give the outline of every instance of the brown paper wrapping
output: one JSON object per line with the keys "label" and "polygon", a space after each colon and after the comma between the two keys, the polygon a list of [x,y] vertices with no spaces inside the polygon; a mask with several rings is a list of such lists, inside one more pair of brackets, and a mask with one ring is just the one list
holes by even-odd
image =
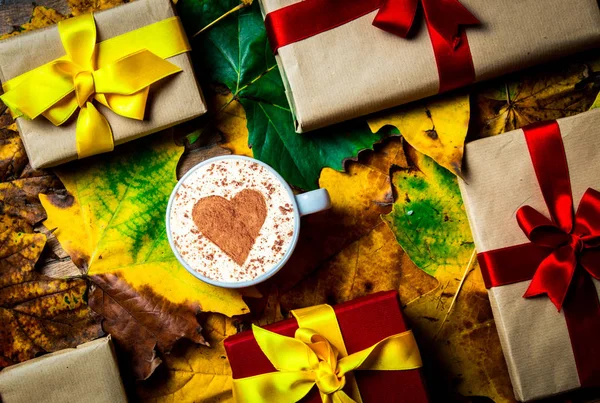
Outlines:
{"label": "brown paper wrapping", "polygon": [[[166,59],[184,70],[151,86],[144,122],[125,118],[114,113],[102,105],[95,104],[107,119],[112,129],[115,146],[170,127],[204,114],[207,109],[200,89],[195,78],[188,53]],[[41,117],[32,121],[18,117],[17,122],[31,165],[36,168],[53,166],[77,159],[75,137],[76,113],[68,122],[59,127],[55,127],[46,119]],[[57,26],[47,28],[0,41],[0,81],[4,82],[30,70],[64,55],[65,52],[59,37]],[[170,17],[175,15],[170,0],[140,0],[94,14],[96,22],[98,42],[108,39]]]}
{"label": "brown paper wrapping", "polygon": [[0,372],[0,400],[4,403],[29,403],[33,402],[56,403],[72,402],[85,403],[126,403],[127,399],[120,376],[110,336],[83,344],[74,349],[68,349],[33,359],[7,368]]}
{"label": "brown paper wrapping", "polygon": [[[536,178],[525,140],[523,131],[519,130],[467,144],[465,158],[465,181],[459,181],[476,248],[479,253],[529,242],[516,220],[516,212],[522,205],[529,205],[548,216],[548,212]],[[563,312],[559,313],[548,298],[526,299],[522,297],[529,285],[529,281],[488,289],[494,316],[517,400],[530,400],[553,395],[580,387],[570,340]],[[563,138],[569,169],[575,208],[578,204],[587,188],[600,189],[600,146],[597,141],[600,125],[600,108],[577,116],[558,120]],[[600,291],[600,282],[594,280],[596,287]]]}
{"label": "brown paper wrapping", "polygon": [[[291,107],[295,115],[297,132],[304,132],[437,94],[439,88],[437,68],[429,35],[423,21],[419,25],[415,37],[404,39],[372,26],[376,11],[341,26],[279,49],[277,59]],[[460,0],[484,25],[471,27],[466,30],[473,59],[477,82],[600,45],[600,11],[596,0]],[[300,0],[259,0],[264,14],[294,3]]]}

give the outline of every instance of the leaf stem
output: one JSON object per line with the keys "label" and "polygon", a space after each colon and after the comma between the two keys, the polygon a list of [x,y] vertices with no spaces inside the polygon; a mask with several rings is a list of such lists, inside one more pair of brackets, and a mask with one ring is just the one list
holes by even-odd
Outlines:
{"label": "leaf stem", "polygon": [[252,3],[248,2],[243,2],[238,5],[232,9],[228,11],[207,25],[191,36],[192,39],[196,37],[206,30],[214,25],[231,14],[241,9],[246,7],[250,4]]}
{"label": "leaf stem", "polygon": [[434,339],[438,336],[451,313],[454,306],[457,300],[459,294],[467,277],[473,266],[475,262],[476,253],[476,249],[474,248],[469,261],[466,267],[461,280],[456,291],[452,300],[449,308],[442,322],[441,323],[437,333]]}

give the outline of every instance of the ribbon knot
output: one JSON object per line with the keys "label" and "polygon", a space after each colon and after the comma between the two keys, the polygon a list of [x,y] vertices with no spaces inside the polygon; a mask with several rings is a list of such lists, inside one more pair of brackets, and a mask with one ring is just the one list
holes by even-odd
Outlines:
{"label": "ribbon knot", "polygon": [[[104,47],[105,51],[100,58],[96,38],[96,26],[92,13],[58,22],[58,30],[66,55],[15,78],[4,84],[5,93],[0,97],[16,117],[24,116],[32,120],[42,115],[56,126],[62,125],[79,109],[76,128],[76,145],[79,158],[113,150],[114,144],[111,128],[106,118],[94,105],[94,100],[117,114],[132,119],[143,120],[150,85],[182,69],[143,47],[137,47],[121,42],[124,51],[111,44]],[[189,49],[177,19],[167,19],[156,24],[156,32],[171,35],[159,45],[148,44],[169,57]],[[131,43],[139,42],[136,36],[132,36]]]}
{"label": "ribbon knot", "polygon": [[89,99],[95,94],[95,88],[93,74],[91,71],[80,71],[75,75],[73,79],[77,101],[80,108],[84,107]]}
{"label": "ribbon knot", "polygon": [[579,235],[575,234],[571,234],[570,241],[570,245],[575,254],[578,255],[585,249],[586,245],[582,238]]}

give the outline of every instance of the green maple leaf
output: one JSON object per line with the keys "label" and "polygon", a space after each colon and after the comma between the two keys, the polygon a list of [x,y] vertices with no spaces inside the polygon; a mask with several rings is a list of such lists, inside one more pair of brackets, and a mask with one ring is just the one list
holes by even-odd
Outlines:
{"label": "green maple leaf", "polygon": [[[359,151],[370,148],[390,132],[385,130],[373,135],[364,119],[357,120],[304,134],[295,133],[293,116],[286,98],[284,86],[268,41],[259,7],[256,3],[225,19],[192,40],[196,67],[200,77],[226,85],[246,111],[249,141],[254,157],[272,166],[291,184],[304,189],[318,188],[318,177],[323,166],[341,170],[346,159],[356,157]],[[238,4],[237,0],[210,1],[182,0],[178,4],[182,20],[190,36]]]}

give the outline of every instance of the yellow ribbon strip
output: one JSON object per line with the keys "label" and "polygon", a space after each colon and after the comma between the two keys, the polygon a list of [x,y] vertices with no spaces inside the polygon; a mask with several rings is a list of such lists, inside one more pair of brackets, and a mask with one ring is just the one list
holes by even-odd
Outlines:
{"label": "yellow ribbon strip", "polygon": [[95,100],[117,114],[132,119],[143,120],[150,85],[182,70],[164,59],[189,51],[190,47],[179,19],[172,17],[96,44],[96,23],[91,13],[59,22],[58,29],[66,55],[14,78],[3,84],[4,93],[0,98],[11,110],[13,116],[34,119],[41,115],[57,126],[62,125],[79,109],[76,128],[77,151],[79,158],[114,150],[114,143],[110,124],[91,101]]}
{"label": "yellow ribbon strip", "polygon": [[[260,347],[277,371],[250,377],[233,380],[233,394],[236,402],[260,403],[265,402],[298,402],[316,385],[324,403],[362,403],[356,382],[349,380],[354,370],[409,370],[421,367],[422,363],[417,344],[411,331],[405,332],[388,337],[364,350],[348,355],[334,311],[328,304],[292,311],[298,322],[299,327],[294,338],[283,336],[253,325],[254,336]],[[353,386],[345,388],[351,381]]]}

